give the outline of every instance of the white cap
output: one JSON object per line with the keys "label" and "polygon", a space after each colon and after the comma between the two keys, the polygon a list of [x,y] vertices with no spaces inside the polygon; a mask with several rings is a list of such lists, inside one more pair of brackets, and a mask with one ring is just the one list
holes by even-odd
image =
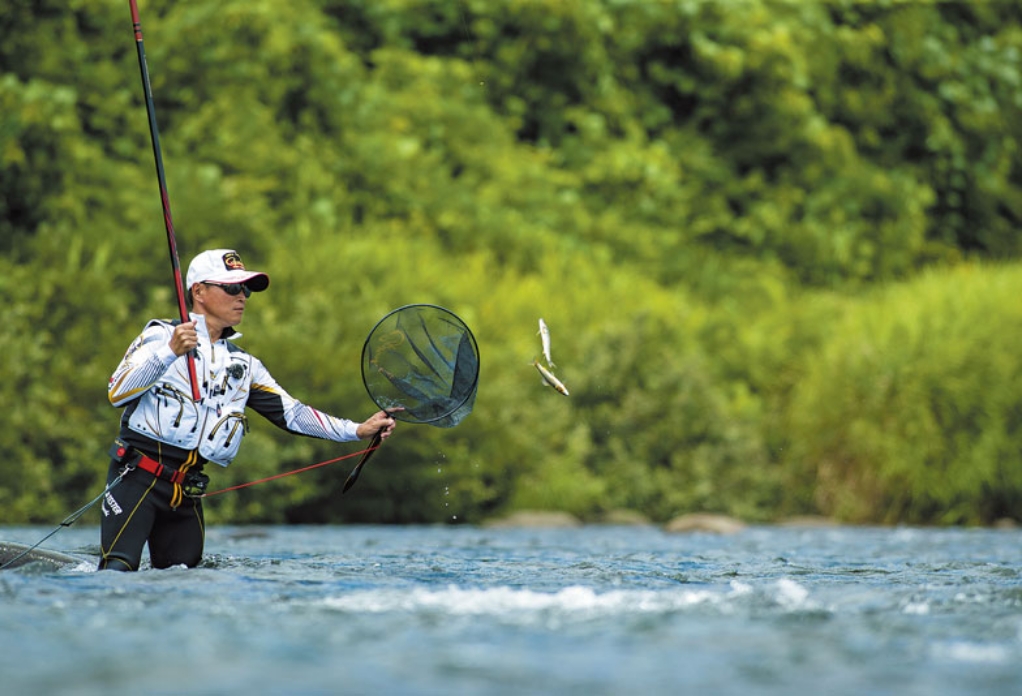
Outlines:
{"label": "white cap", "polygon": [[269,277],[264,273],[246,270],[239,254],[235,250],[227,249],[216,249],[202,252],[193,259],[188,268],[186,282],[188,290],[196,283],[209,282],[222,284],[245,283],[252,291],[259,292],[265,290],[269,284]]}

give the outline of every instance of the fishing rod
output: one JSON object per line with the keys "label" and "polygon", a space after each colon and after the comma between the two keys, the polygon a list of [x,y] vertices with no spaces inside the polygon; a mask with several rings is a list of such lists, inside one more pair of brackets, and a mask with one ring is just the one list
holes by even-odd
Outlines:
{"label": "fishing rod", "polygon": [[[189,322],[189,317],[186,302],[168,194],[149,75],[147,65],[140,19],[136,0],[129,0],[141,77],[145,99],[160,195],[180,317],[182,322]],[[0,570],[5,569],[28,554],[54,535],[62,528],[69,527],[105,496],[123,477],[128,470],[124,470],[112,481],[108,484],[100,494],[84,506],[72,513],[52,531],[35,544],[0,566]],[[201,397],[193,353],[189,352],[187,356],[187,363],[194,401],[199,401]]]}
{"label": "fishing rod", "polygon": [[[152,145],[170,256],[180,317],[183,323],[190,320],[186,303],[181,271],[164,170],[155,111],[146,59],[140,19],[136,0],[129,0],[141,77],[145,99]],[[198,402],[201,397],[196,370],[194,354],[190,351],[187,355],[187,363],[194,401]]]}

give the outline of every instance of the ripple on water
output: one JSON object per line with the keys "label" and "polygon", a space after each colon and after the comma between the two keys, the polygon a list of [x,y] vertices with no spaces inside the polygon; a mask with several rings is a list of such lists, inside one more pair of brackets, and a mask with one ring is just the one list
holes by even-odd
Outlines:
{"label": "ripple on water", "polygon": [[[654,528],[585,528],[565,530],[504,530],[440,527],[211,528],[203,567],[124,574],[95,572],[92,565],[53,572],[27,568],[0,573],[0,666],[8,693],[152,693],[156,685],[194,678],[211,692],[334,693],[338,690],[403,694],[546,693],[882,694],[922,696],[1022,693],[1022,533],[985,530],[811,529],[750,528],[731,537],[665,534]],[[139,645],[174,646],[174,661],[156,661],[141,671],[133,658]],[[61,535],[66,548],[89,549],[99,532],[85,528]],[[40,530],[12,530],[13,542],[32,543]]]}

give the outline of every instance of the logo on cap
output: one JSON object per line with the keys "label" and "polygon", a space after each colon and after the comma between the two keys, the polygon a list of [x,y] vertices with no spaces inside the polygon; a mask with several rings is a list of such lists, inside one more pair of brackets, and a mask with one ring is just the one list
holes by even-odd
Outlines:
{"label": "logo on cap", "polygon": [[223,255],[223,260],[226,270],[246,270],[239,254],[233,250]]}

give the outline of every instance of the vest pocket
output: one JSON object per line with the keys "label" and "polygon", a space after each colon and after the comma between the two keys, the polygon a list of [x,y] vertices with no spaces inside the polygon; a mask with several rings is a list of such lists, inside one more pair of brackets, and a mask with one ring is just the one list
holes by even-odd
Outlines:
{"label": "vest pocket", "polygon": [[198,438],[199,408],[190,396],[167,382],[153,386],[142,398],[129,420],[129,427],[133,430],[165,443],[188,449],[193,448]]}
{"label": "vest pocket", "polygon": [[232,412],[226,414],[215,423],[201,444],[200,453],[208,459],[225,466],[236,456],[243,438],[248,431],[248,424],[246,415],[242,412]]}

